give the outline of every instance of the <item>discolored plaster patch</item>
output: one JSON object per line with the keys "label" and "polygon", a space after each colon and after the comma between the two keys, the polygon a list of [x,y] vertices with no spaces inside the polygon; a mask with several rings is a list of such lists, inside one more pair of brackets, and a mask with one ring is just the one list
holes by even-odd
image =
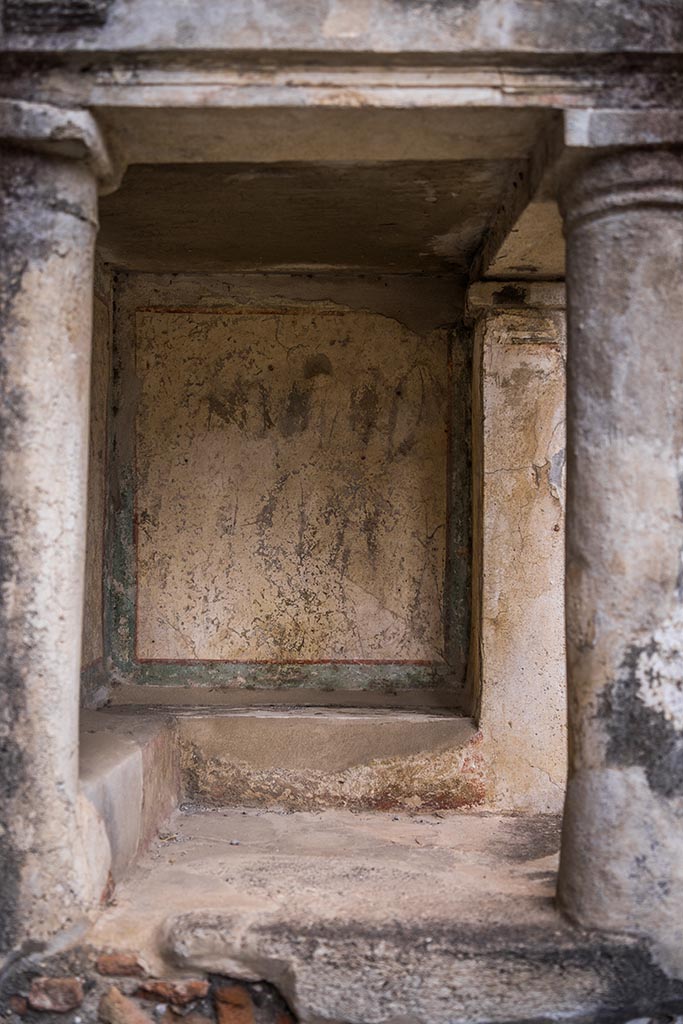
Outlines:
{"label": "discolored plaster patch", "polygon": [[683,615],[678,609],[670,620],[662,624],[645,643],[631,645],[622,662],[620,674],[614,683],[604,690],[599,700],[597,714],[607,735],[607,760],[609,765],[625,767],[642,766],[652,791],[664,797],[680,796],[683,791],[683,675],[681,671]]}

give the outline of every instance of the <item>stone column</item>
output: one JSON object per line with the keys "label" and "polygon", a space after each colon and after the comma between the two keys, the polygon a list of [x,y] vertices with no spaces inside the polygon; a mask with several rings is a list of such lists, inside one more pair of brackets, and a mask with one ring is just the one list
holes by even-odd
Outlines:
{"label": "stone column", "polygon": [[646,933],[656,940],[669,967],[683,972],[683,150],[618,151],[581,170],[563,195],[567,242],[568,370],[567,634],[570,737],[570,763],[558,894],[565,911],[582,925]]}
{"label": "stone column", "polygon": [[[83,870],[78,847],[78,713],[84,555],[94,241],[97,227],[97,180],[82,139],[70,129],[66,112],[49,112],[13,103],[9,111],[0,103],[0,197],[2,224],[0,255],[0,651],[0,891],[0,950],[5,954],[29,936],[37,941],[73,924],[83,904]],[[49,128],[63,114],[67,124],[55,149]]]}
{"label": "stone column", "polygon": [[491,772],[491,799],[496,805],[511,809],[561,811],[566,771],[566,698],[563,606],[564,547],[565,375],[564,355],[565,341],[564,288],[558,284],[497,283],[474,284],[468,294],[468,311],[475,321],[473,426],[474,558],[475,600],[471,663],[475,693],[479,682],[478,719]]}

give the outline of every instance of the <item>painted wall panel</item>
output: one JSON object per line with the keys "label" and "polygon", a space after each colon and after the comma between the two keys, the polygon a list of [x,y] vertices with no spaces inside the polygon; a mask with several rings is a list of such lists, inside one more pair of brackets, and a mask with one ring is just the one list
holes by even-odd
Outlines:
{"label": "painted wall panel", "polygon": [[448,424],[448,336],[445,330],[418,336],[394,319],[365,312],[315,308],[290,310],[138,309],[135,316],[135,373],[140,391],[135,425],[137,598],[136,651],[138,660],[220,660],[240,662],[385,661],[442,663]]}

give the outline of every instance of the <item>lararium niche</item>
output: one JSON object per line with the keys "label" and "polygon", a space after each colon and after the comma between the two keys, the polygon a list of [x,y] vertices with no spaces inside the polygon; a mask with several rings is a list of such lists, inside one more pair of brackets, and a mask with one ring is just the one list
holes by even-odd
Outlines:
{"label": "lararium niche", "polygon": [[[172,722],[177,791],[205,803],[283,805],[292,808],[448,808],[478,805],[497,790],[507,802],[557,807],[560,785],[543,788],[548,743],[562,762],[562,703],[553,692],[546,708],[518,713],[520,694],[507,653],[496,665],[484,633],[490,581],[518,578],[525,553],[512,543],[496,554],[496,514],[503,524],[509,491],[520,544],[539,523],[523,526],[515,509],[539,509],[544,536],[559,516],[556,476],[541,506],[534,504],[549,444],[562,448],[561,374],[549,392],[547,377],[560,371],[562,355],[516,337],[492,389],[479,366],[487,343],[465,302],[466,244],[450,240],[472,193],[492,204],[503,183],[492,167],[437,161],[418,164],[130,167],[119,191],[102,200],[95,294],[89,527],[83,683],[84,705],[140,721]],[[498,405],[519,412],[500,419],[506,439],[535,437],[519,481],[500,474],[520,460],[501,447],[495,485],[501,512],[487,515],[492,532],[483,558],[480,489],[484,442],[477,419],[483,394],[491,424]],[[519,733],[505,722],[521,721],[529,737],[529,769],[518,770]],[[538,387],[552,397],[539,431],[521,427],[535,419]],[[533,615],[541,633],[556,607]],[[463,220],[463,237],[477,238],[480,226]],[[498,610],[494,615],[501,638],[510,632]],[[524,657],[525,671],[547,672]],[[552,533],[559,565],[562,535]],[[511,403],[508,376],[519,392]],[[485,697],[483,673],[492,677]]]}
{"label": "lararium niche", "polygon": [[449,331],[440,330],[421,337],[396,320],[373,313],[317,304],[295,308],[136,308],[129,323],[133,335],[121,338],[119,387],[139,391],[132,424],[121,424],[120,431],[132,431],[132,466],[118,465],[120,476],[132,482],[119,518],[122,573],[135,577],[135,614],[121,633],[128,645],[113,653],[121,669],[142,683],[195,682],[200,668],[211,681],[226,686],[307,686],[348,689],[432,688],[448,682],[443,609],[447,535]]}

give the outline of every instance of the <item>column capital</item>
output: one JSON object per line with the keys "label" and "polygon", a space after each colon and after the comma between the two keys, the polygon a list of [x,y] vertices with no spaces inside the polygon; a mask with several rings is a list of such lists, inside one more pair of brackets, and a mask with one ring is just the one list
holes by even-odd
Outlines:
{"label": "column capital", "polygon": [[83,161],[89,166],[98,182],[99,192],[105,194],[112,191],[119,185],[122,169],[113,159],[96,121],[90,112],[84,109],[61,108],[53,105],[0,97],[0,141],[20,148]]}
{"label": "column capital", "polygon": [[670,108],[632,109],[601,109],[589,108],[565,110],[564,115],[564,146],[572,150],[596,150],[605,151],[613,149],[656,147],[683,145],[683,110]]}
{"label": "column capital", "polygon": [[567,232],[583,221],[626,210],[645,207],[672,208],[683,208],[683,146],[674,148],[624,148],[600,156],[580,169],[566,185],[561,194],[560,203]]}

